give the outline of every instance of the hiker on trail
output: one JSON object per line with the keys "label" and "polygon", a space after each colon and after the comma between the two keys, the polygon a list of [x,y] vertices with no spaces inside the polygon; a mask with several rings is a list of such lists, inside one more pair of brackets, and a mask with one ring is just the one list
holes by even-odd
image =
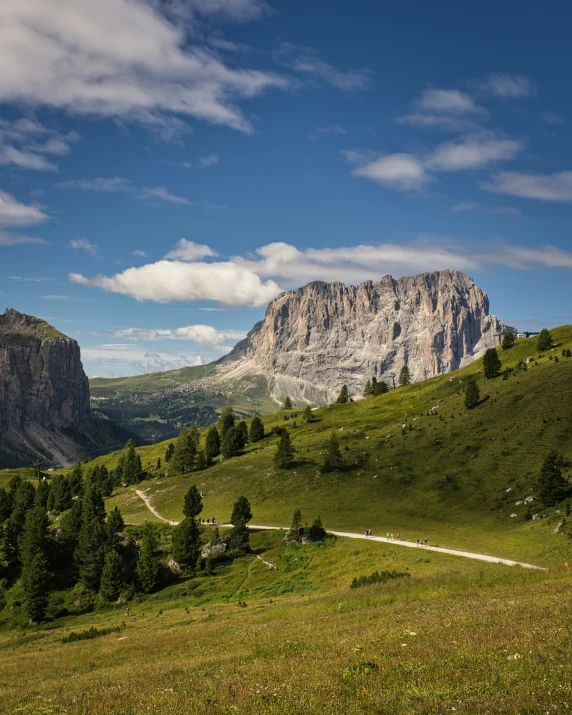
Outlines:
{"label": "hiker on trail", "polygon": [[212,521],[213,524],[217,523],[216,522],[216,520],[213,516]]}
{"label": "hiker on trail", "polygon": [[426,547],[428,543],[428,539],[426,536],[424,540],[424,544]]}
{"label": "hiker on trail", "polygon": [[393,540],[394,540],[394,536],[393,532],[391,532],[390,539]]}
{"label": "hiker on trail", "polygon": [[386,534],[386,538],[388,539],[390,538],[390,534],[388,531]]}
{"label": "hiker on trail", "polygon": [[419,539],[417,539],[416,542],[417,546],[419,546]]}
{"label": "hiker on trail", "polygon": [[399,542],[400,538],[400,534],[398,531],[397,536],[398,537],[396,537]]}
{"label": "hiker on trail", "polygon": [[368,535],[368,529],[365,529],[365,536],[367,539]]}

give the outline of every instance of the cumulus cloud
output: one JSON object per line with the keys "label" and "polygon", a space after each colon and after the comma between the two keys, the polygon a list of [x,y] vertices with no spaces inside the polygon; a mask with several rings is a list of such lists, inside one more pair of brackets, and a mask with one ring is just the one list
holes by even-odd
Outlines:
{"label": "cumulus cloud", "polygon": [[0,190],[0,226],[7,226],[20,227],[34,225],[46,221],[48,217],[38,206],[21,203],[12,195],[4,191]]}
{"label": "cumulus cloud", "polygon": [[529,97],[534,95],[536,91],[534,85],[528,77],[520,75],[513,75],[506,73],[499,73],[495,74],[491,74],[483,87],[491,93],[504,99],[511,99]]}
{"label": "cumulus cloud", "polygon": [[572,202],[572,171],[567,171],[551,174],[528,173],[513,171],[499,172],[489,180],[481,183],[481,187],[488,191],[525,198],[532,198],[545,201]]}
{"label": "cumulus cloud", "polygon": [[370,89],[374,81],[374,73],[366,68],[353,69],[345,71],[338,69],[322,58],[318,50],[309,47],[299,46],[284,41],[275,53],[275,58],[278,63],[313,80],[320,80],[343,92],[355,92]]}
{"label": "cumulus cloud", "polygon": [[185,261],[194,261],[199,258],[209,257],[213,257],[218,254],[208,246],[203,244],[198,244],[192,241],[182,238],[175,245],[166,255],[164,259],[171,259]]}
{"label": "cumulus cloud", "polygon": [[523,143],[517,140],[474,137],[469,137],[458,141],[445,143],[437,147],[424,163],[426,168],[437,171],[454,171],[484,168],[492,163],[512,159],[523,147]]}
{"label": "cumulus cloud", "polygon": [[193,13],[236,20],[252,19],[260,14],[266,4],[252,0],[195,0],[189,3],[173,2],[164,4],[149,0],[101,0],[95,3],[90,0],[4,0],[0,5],[0,101],[61,109],[73,114],[134,120],[160,130],[179,131],[182,117],[190,117],[250,133],[253,126],[236,103],[257,96],[271,88],[287,88],[288,81],[274,73],[260,70],[248,70],[227,66],[220,58],[204,47],[188,44],[186,29],[192,29]]}
{"label": "cumulus cloud", "polygon": [[431,177],[427,174],[418,158],[413,155],[404,153],[383,156],[376,159],[352,170],[352,176],[367,178],[385,186],[399,190],[416,190],[421,188],[430,181]]}
{"label": "cumulus cloud", "polygon": [[137,374],[177,369],[188,366],[194,366],[206,364],[201,355],[180,352],[174,353],[163,351],[150,351],[143,347],[132,344],[112,344],[102,344],[90,347],[82,347],[81,353],[84,363],[95,364],[99,367],[107,366],[117,371],[127,366],[129,373]]}
{"label": "cumulus cloud", "polygon": [[169,329],[152,329],[130,328],[104,333],[104,335],[119,338],[146,341],[154,341],[162,339],[188,340],[213,349],[226,351],[230,349],[227,344],[229,340],[243,339],[246,335],[244,331],[228,330],[221,331],[210,325],[197,324],[179,328]]}
{"label": "cumulus cloud", "polygon": [[139,267],[132,267],[113,276],[98,276],[90,278],[74,273],[70,274],[71,281],[82,285],[101,288],[110,292],[128,295],[140,301],[149,300],[164,303],[176,301],[214,300],[229,305],[241,305],[264,306],[281,292],[280,288],[272,279],[264,282],[253,272],[232,262],[194,263],[163,260]]}
{"label": "cumulus cloud", "polygon": [[484,113],[484,109],[475,103],[474,99],[469,95],[458,90],[428,89],[422,92],[421,97],[417,100],[416,104],[421,111],[428,112],[450,114],[479,114]]}
{"label": "cumulus cloud", "polygon": [[80,238],[69,241],[68,245],[71,249],[78,250],[82,250],[93,255],[97,255],[99,250],[97,245],[91,242],[85,238]]}

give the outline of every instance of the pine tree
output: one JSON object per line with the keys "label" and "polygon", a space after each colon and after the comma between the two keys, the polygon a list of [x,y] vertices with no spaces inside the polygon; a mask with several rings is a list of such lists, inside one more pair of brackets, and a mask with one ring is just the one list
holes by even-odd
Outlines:
{"label": "pine tree", "polygon": [[140,457],[135,450],[135,446],[132,440],[130,438],[125,447],[123,462],[123,480],[128,484],[136,484],[140,482],[143,477],[143,471]]}
{"label": "pine tree", "polygon": [[160,470],[162,465],[160,456],[159,458],[158,456],[156,464],[156,470]]}
{"label": "pine tree", "polygon": [[50,485],[46,478],[41,479],[36,488],[35,498],[34,501],[35,505],[39,505],[46,509],[47,505],[50,493]]}
{"label": "pine tree", "polygon": [[265,435],[265,431],[263,423],[260,417],[256,416],[251,421],[249,436],[251,444],[257,442],[263,439]]}
{"label": "pine tree", "polygon": [[198,429],[196,424],[193,423],[190,427],[189,430],[189,434],[195,445],[198,448],[200,440],[200,437]]}
{"label": "pine tree", "polygon": [[165,453],[164,460],[167,465],[171,460],[175,445],[171,442],[168,446]]}
{"label": "pine tree", "polygon": [[236,427],[240,439],[241,445],[241,450],[243,450],[248,442],[248,427],[245,421],[240,421]]}
{"label": "pine tree", "polygon": [[41,505],[37,505],[26,515],[25,524],[20,544],[22,571],[21,577],[25,595],[25,604],[28,615],[34,622],[44,619],[48,601],[48,583],[50,577],[46,555],[48,538],[48,520],[45,508]]}
{"label": "pine tree", "polygon": [[89,475],[85,482],[84,495],[82,501],[83,508],[82,511],[82,517],[84,524],[94,520],[101,524],[104,522],[106,514],[104,501],[98,484],[93,480],[93,475]]}
{"label": "pine tree", "polygon": [[201,471],[207,468],[209,465],[207,462],[204,449],[198,449],[195,462],[195,471]]}
{"label": "pine tree", "polygon": [[187,517],[174,529],[172,541],[173,553],[173,558],[184,571],[191,571],[195,569],[199,557],[201,553],[201,543],[200,532],[197,523],[193,517]]}
{"label": "pine tree", "polygon": [[235,526],[241,523],[248,523],[252,518],[251,507],[249,501],[246,497],[242,496],[234,504],[230,522]]}
{"label": "pine tree", "polygon": [[81,528],[83,521],[83,503],[81,499],[74,501],[70,509],[60,520],[60,532],[59,536],[61,541],[66,547],[69,552],[73,553],[77,545]]}
{"label": "pine tree", "polygon": [[389,388],[386,382],[382,381],[376,381],[372,388],[373,390],[373,395],[376,396],[388,393],[389,392]]}
{"label": "pine tree", "polygon": [[114,548],[109,548],[105,553],[104,563],[101,576],[100,589],[100,595],[107,601],[116,601],[119,597],[125,585],[125,572],[123,560]]}
{"label": "pine tree", "polygon": [[48,503],[48,507],[50,511],[54,511],[58,513],[68,510],[72,505],[73,501],[69,481],[64,475],[57,475],[52,482]]}
{"label": "pine tree", "polygon": [[503,337],[502,344],[502,350],[508,350],[514,347],[516,340],[514,332],[510,331],[505,333]]}
{"label": "pine tree", "polygon": [[207,433],[205,448],[205,458],[207,465],[211,464],[214,458],[220,454],[220,437],[217,428],[213,425]]}
{"label": "pine tree", "polygon": [[409,369],[407,365],[404,365],[400,371],[399,380],[399,386],[406,386],[411,384],[411,378]]}
{"label": "pine tree", "polygon": [[202,498],[199,491],[195,485],[192,485],[186,493],[184,501],[183,514],[187,517],[195,517],[199,515],[203,508]]}
{"label": "pine tree", "polygon": [[560,454],[554,450],[550,450],[546,456],[541,468],[538,485],[541,498],[546,507],[551,507],[565,500],[569,495],[571,491],[570,483],[562,474],[562,468],[564,460]]}
{"label": "pine tree", "polygon": [[303,417],[307,422],[311,422],[313,417],[312,413],[312,409],[310,405],[306,405],[303,411]]}
{"label": "pine tree", "polygon": [[194,466],[196,455],[196,445],[192,434],[183,427],[176,441],[173,453],[169,465],[169,474],[174,476],[188,473],[192,471]]}
{"label": "pine tree", "polygon": [[109,541],[112,543],[117,534],[123,532],[125,525],[124,520],[118,507],[116,505],[109,513],[106,523],[106,529]]}
{"label": "pine tree", "polygon": [[332,433],[325,447],[326,452],[322,464],[322,470],[326,472],[333,471],[341,468],[343,464],[342,458],[337,437],[334,433]]}
{"label": "pine tree", "polygon": [[237,427],[233,426],[226,431],[221,444],[221,453],[225,458],[229,458],[240,455],[242,452],[242,439]]}
{"label": "pine tree", "polygon": [[337,404],[344,404],[348,403],[350,399],[349,396],[347,385],[343,384],[341,389],[336,401]]}
{"label": "pine tree", "polygon": [[18,479],[9,482],[9,494],[11,498],[12,505],[12,512],[5,525],[3,542],[4,560],[10,563],[14,561],[18,560],[20,551],[19,544],[19,538],[24,528],[26,515],[33,506],[35,499],[35,495],[36,491],[32,483]]}
{"label": "pine tree", "polygon": [[284,410],[291,410],[293,407],[292,401],[290,397],[288,396],[287,396],[284,401],[282,408]]}
{"label": "pine tree", "polygon": [[302,528],[302,515],[300,509],[296,509],[293,516],[291,526],[289,532],[290,535],[289,538],[294,541],[298,541],[300,537],[300,532]]}
{"label": "pine tree", "polygon": [[150,593],[157,588],[159,582],[161,565],[160,558],[160,554],[158,550],[158,539],[154,525],[149,521],[144,526],[140,553],[136,568],[136,572],[141,589],[144,593]]}
{"label": "pine tree", "polygon": [[465,390],[465,407],[468,409],[472,409],[479,405],[480,397],[480,391],[476,381],[473,379],[469,379],[466,385]]}
{"label": "pine tree", "polygon": [[0,488],[0,524],[4,522],[10,515],[12,511],[12,505],[9,493],[4,488]]}
{"label": "pine tree", "polygon": [[78,543],[74,555],[74,560],[78,567],[80,580],[85,587],[95,592],[99,590],[101,577],[105,556],[105,548],[107,540],[107,535],[104,524],[95,518],[90,519],[92,520],[83,523],[80,530],[78,538]]}
{"label": "pine tree", "polygon": [[72,497],[81,495],[83,486],[83,468],[81,462],[78,462],[75,466],[69,478],[69,485]]}
{"label": "pine tree", "polygon": [[226,407],[221,413],[218,421],[221,440],[225,435],[228,430],[235,426],[235,417],[233,412],[232,407]]}
{"label": "pine tree", "polygon": [[487,379],[492,379],[498,376],[502,367],[502,363],[495,348],[491,348],[486,351],[483,361],[484,374]]}
{"label": "pine tree", "polygon": [[318,516],[314,521],[308,532],[308,536],[312,542],[324,541],[326,537],[327,533],[323,526],[320,516]]}
{"label": "pine tree", "polygon": [[284,430],[280,436],[279,442],[275,453],[274,460],[276,466],[281,469],[289,469],[292,465],[295,452],[288,430]]}
{"label": "pine tree", "polygon": [[373,395],[373,392],[372,383],[371,379],[368,379],[365,384],[363,392],[363,397],[368,397]]}
{"label": "pine tree", "polygon": [[550,350],[553,346],[553,340],[552,335],[548,329],[544,328],[540,332],[537,339],[537,350],[540,352],[544,352]]}

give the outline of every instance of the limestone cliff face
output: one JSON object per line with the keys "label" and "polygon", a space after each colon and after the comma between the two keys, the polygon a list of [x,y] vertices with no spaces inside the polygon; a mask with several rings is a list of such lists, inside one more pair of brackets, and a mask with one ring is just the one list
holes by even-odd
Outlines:
{"label": "limestone cliff face", "polygon": [[249,374],[263,374],[269,378],[274,396],[278,399],[285,395],[317,402],[331,400],[345,383],[354,394],[361,394],[366,380],[373,375],[391,384],[391,374],[398,375],[403,365],[408,364],[414,382],[451,371],[481,356],[486,349],[498,344],[498,334],[508,329],[494,316],[489,315],[489,298],[467,275],[454,271],[442,271],[397,279],[387,276],[378,282],[368,281],[357,286],[347,286],[339,282],[313,282],[297,290],[281,294],[269,306],[265,316],[220,364],[219,375],[231,378]]}
{"label": "limestone cliff face", "polygon": [[12,466],[27,465],[38,459],[48,465],[67,464],[83,456],[87,447],[111,443],[111,431],[95,419],[91,411],[88,381],[82,366],[79,347],[76,341],[67,337],[42,320],[8,309],[0,318],[0,466]]}

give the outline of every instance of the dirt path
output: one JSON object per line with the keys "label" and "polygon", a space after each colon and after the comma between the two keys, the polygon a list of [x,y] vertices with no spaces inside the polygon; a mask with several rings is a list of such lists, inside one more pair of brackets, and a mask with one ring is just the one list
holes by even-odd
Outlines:
{"label": "dirt path", "polygon": [[[367,537],[362,533],[345,532],[341,531],[327,530],[327,533],[340,537],[388,543],[393,545],[418,549],[422,551],[430,551],[477,560],[493,563],[498,563],[510,566],[519,566],[523,568],[537,570],[545,570],[547,569],[530,564],[478,553],[458,550],[435,546],[421,546],[417,543],[400,540],[393,540],[386,537],[376,536]],[[172,521],[162,517],[150,503],[150,502],[143,492],[135,490],[137,494],[144,502],[151,512],[160,519],[165,522],[175,525],[179,522]],[[249,524],[248,527],[255,530],[287,530],[288,527],[269,526]],[[223,523],[218,523],[213,525],[225,527],[232,525]]]}
{"label": "dirt path", "polygon": [[135,492],[143,501],[147,507],[156,517],[162,521],[170,524],[175,526],[179,523],[174,520],[170,520],[164,517],[154,508],[150,502],[149,498],[141,491],[136,489]]}

